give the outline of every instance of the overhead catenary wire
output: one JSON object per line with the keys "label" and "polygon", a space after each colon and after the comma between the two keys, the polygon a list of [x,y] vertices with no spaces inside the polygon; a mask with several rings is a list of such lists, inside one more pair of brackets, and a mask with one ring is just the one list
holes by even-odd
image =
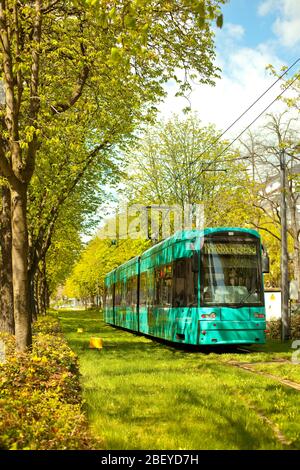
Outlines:
{"label": "overhead catenary wire", "polygon": [[[225,147],[222,152],[217,155],[211,162],[209,162],[206,168],[201,170],[201,173],[207,171],[214,171],[208,168],[215,163],[219,158],[221,156],[242,136],[260,117],[283,95],[293,84],[300,77],[300,73],[298,73],[294,78],[275,99],[272,100],[252,121],[249,125],[244,128],[242,132]],[[238,157],[231,159],[225,159],[221,162],[232,162],[238,160],[249,160],[249,157]],[[198,158],[210,148],[210,145],[206,150],[199,155]],[[299,61],[300,61],[300,58],[293,64],[293,65]],[[193,164],[193,162],[189,162],[189,165]],[[224,135],[225,131],[221,134]],[[225,168],[223,171],[227,171]],[[257,98],[256,102],[259,100]],[[235,122],[239,121],[237,119]]]}
{"label": "overhead catenary wire", "polygon": [[[196,159],[188,163],[190,167],[193,165],[211,148],[244,116],[269,92],[283,77],[285,75],[300,61],[300,58],[296,59],[293,63],[260,95],[255,100],[250,106],[248,106],[246,110],[236,118],[234,122],[233,122],[221,133],[217,137],[198,155]],[[281,93],[271,104],[277,100],[283,93]],[[296,81],[294,80],[290,85]],[[264,113],[268,107],[263,111]],[[252,122],[250,125],[254,124]]]}
{"label": "overhead catenary wire", "polygon": [[[275,99],[274,99],[252,120],[250,124],[245,127],[239,135],[232,140],[213,160],[209,162],[206,168],[201,170],[201,172],[210,171],[228,171],[226,170],[210,170],[209,167],[215,163],[241,136],[284,94],[293,84],[300,76],[299,72],[294,78]],[[286,69],[284,73],[279,76],[276,81],[265,90],[245,111],[212,142],[200,153],[194,161],[188,163],[189,166],[195,164],[200,158],[203,155],[224,136],[226,132],[232,128],[255,104],[259,102],[262,97],[265,96],[268,91],[285,75],[300,61],[299,57],[291,66]],[[231,159],[225,159],[221,162],[232,162],[240,160],[249,160],[250,157],[239,157]]]}
{"label": "overhead catenary wire", "polygon": [[[274,99],[273,99],[271,103],[267,106],[253,119],[251,123],[244,128],[240,134],[231,141],[222,151],[222,152],[217,155],[209,164],[207,168],[217,161],[217,159],[225,153],[241,136],[271,107],[293,84],[296,80],[300,78],[300,73],[298,73],[295,77],[278,96]],[[249,157],[238,157],[235,159],[227,159],[222,161],[225,162],[232,162],[236,160],[247,159],[251,158]],[[208,170],[204,170],[202,171],[206,171]]]}

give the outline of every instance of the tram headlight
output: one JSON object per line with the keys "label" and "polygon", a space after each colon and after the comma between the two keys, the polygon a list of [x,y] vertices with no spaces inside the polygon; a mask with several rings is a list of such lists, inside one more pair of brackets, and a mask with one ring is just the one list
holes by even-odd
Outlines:
{"label": "tram headlight", "polygon": [[207,314],[203,314],[202,313],[201,318],[215,319],[216,317],[216,313],[214,312]]}

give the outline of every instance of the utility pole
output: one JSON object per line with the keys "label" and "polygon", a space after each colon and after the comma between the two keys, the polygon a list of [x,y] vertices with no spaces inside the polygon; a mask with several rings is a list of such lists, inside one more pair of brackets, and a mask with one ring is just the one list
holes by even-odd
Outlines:
{"label": "utility pole", "polygon": [[285,151],[283,148],[280,152],[280,187],[281,191],[280,200],[281,233],[281,310],[282,326],[281,337],[282,341],[288,340],[290,337],[289,312],[289,288],[288,265],[287,231],[287,216],[286,193],[286,158]]}

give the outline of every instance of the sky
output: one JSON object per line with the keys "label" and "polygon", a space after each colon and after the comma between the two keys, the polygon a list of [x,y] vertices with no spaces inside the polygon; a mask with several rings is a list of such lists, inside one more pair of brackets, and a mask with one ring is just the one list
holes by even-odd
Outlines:
{"label": "sky", "polygon": [[[226,128],[276,80],[266,69],[267,64],[272,64],[278,72],[283,65],[290,66],[300,57],[300,0],[231,0],[222,9],[224,17],[224,24],[222,29],[217,29],[215,39],[217,56],[216,61],[217,65],[221,67],[221,79],[217,80],[215,87],[204,85],[195,85],[189,98],[192,110],[198,113],[199,117],[204,124],[213,123],[222,131]],[[282,91],[278,82],[255,107],[228,132],[228,137],[235,137]],[[169,83],[167,87],[168,91],[168,97],[160,107],[161,117],[166,118],[187,106],[187,101],[182,98],[175,98],[176,88],[175,84]],[[283,105],[276,102],[267,112],[279,112],[283,109]],[[300,62],[291,71],[292,75],[300,70]],[[257,121],[254,127],[263,124],[264,116]]]}
{"label": "sky", "polygon": [[[195,85],[189,98],[191,105],[192,111],[197,112],[204,125],[214,123],[221,132],[232,124],[240,114],[248,108],[276,79],[265,67],[271,63],[278,72],[282,66],[291,66],[300,56],[300,0],[230,0],[222,9],[224,17],[224,24],[222,29],[216,28],[216,63],[222,69],[221,76],[214,87],[203,85]],[[230,141],[234,140],[278,95],[282,90],[279,82],[240,120],[225,135]],[[168,96],[160,107],[160,118],[168,118],[174,113],[180,113],[189,103],[182,98],[176,98],[175,94],[178,90],[175,83],[169,82],[167,86]],[[277,102],[266,112],[280,112],[285,109],[283,103]],[[250,129],[254,130],[264,123],[265,114]],[[291,71],[292,75],[300,71],[300,61]],[[115,208],[118,202],[109,204],[109,208]]]}

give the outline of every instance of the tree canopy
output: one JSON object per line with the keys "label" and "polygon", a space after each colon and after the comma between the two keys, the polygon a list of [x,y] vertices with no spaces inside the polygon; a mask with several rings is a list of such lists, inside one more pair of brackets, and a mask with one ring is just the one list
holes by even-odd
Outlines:
{"label": "tree canopy", "polygon": [[[0,0],[0,31],[2,62],[2,79],[6,100],[1,106],[1,126],[0,173],[9,183],[12,201],[12,275],[17,344],[18,350],[23,351],[31,344],[29,291],[31,272],[30,238],[28,234],[28,191],[31,180],[37,176],[37,171],[52,165],[55,171],[62,165],[71,177],[75,186],[84,174],[90,163],[113,145],[119,144],[140,122],[153,118],[156,103],[165,95],[163,85],[169,78],[176,78],[182,94],[188,89],[190,76],[196,74],[199,82],[212,83],[219,72],[214,63],[214,38],[212,23],[222,26],[221,6],[225,0],[196,1],[192,0],[147,1],[75,0],[32,1]],[[55,146],[64,141],[67,147],[65,163],[55,161]],[[51,201],[51,183],[46,189],[47,200]],[[83,156],[81,163],[73,159],[74,154]],[[39,198],[31,191],[31,197],[37,202]],[[36,227],[32,232],[40,234],[40,228]],[[66,185],[66,192],[70,192],[70,185]],[[47,224],[54,225],[54,219]]]}

